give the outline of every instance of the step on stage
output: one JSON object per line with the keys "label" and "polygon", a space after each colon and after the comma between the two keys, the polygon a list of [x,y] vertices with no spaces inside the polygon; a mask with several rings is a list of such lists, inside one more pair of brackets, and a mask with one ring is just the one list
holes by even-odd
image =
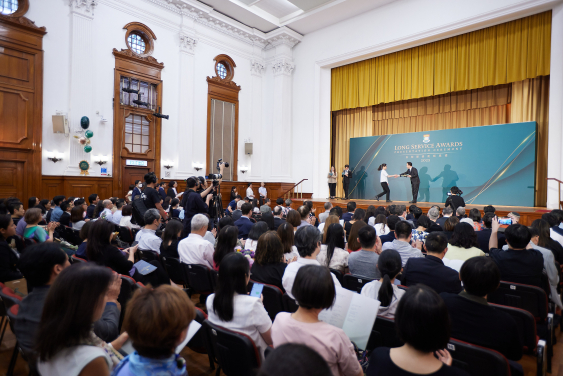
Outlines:
{"label": "step on stage", "polygon": [[[366,200],[352,199],[348,200],[338,199],[304,199],[292,198],[293,203],[292,208],[297,209],[305,201],[312,201],[317,214],[324,212],[324,203],[330,201],[335,206],[339,206],[345,209],[348,202],[352,201],[356,203],[358,208],[366,209],[370,205],[387,207],[390,205],[404,205],[408,208],[411,204],[407,201],[394,201],[389,203],[384,200]],[[544,207],[532,207],[510,206],[498,206],[491,203],[496,209],[496,214],[500,217],[504,217],[510,212],[516,212],[520,214],[520,223],[529,226],[535,219],[539,219],[543,214],[552,211]],[[417,202],[415,205],[422,209],[423,213],[427,213],[432,206],[437,205],[442,209],[445,207],[444,203],[422,202]],[[466,214],[468,214],[469,210],[475,208],[479,210],[483,216],[483,209],[485,205],[466,205]]]}

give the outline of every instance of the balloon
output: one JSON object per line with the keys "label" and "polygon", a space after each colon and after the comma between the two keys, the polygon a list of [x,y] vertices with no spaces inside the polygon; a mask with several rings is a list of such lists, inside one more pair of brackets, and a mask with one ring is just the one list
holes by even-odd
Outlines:
{"label": "balloon", "polygon": [[83,129],[88,129],[89,127],[89,118],[87,116],[83,116],[80,121],[80,124]]}
{"label": "balloon", "polygon": [[93,135],[93,131],[89,130],[88,129],[85,133],[85,135],[88,139],[89,138],[93,137],[94,133]]}
{"label": "balloon", "polygon": [[87,142],[87,138],[85,137],[81,137],[79,138],[79,142],[81,145],[85,145]]}
{"label": "balloon", "polygon": [[92,147],[90,145],[86,145],[84,148],[84,152],[89,153],[92,151]]}

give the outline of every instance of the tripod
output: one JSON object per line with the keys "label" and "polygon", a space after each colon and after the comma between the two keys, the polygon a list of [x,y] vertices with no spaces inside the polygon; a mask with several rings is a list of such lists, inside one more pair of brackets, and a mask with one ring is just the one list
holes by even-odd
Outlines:
{"label": "tripod", "polygon": [[222,196],[220,192],[220,184],[218,184],[214,189],[216,188],[218,193],[214,192],[213,203],[212,207],[214,210],[213,221],[216,227],[218,228],[219,221],[224,215],[224,211],[222,203]]}

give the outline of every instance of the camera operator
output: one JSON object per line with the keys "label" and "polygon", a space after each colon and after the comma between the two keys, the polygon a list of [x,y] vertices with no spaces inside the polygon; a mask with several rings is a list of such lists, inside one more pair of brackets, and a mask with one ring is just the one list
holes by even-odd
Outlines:
{"label": "camera operator", "polygon": [[447,198],[445,203],[445,207],[452,207],[453,211],[456,212],[457,208],[460,207],[465,207],[465,202],[461,195],[463,193],[457,186],[453,186],[448,194],[449,197]]}
{"label": "camera operator", "polygon": [[157,182],[157,178],[153,171],[145,175],[144,178],[146,185],[146,187],[142,193],[141,196],[147,209],[157,209],[159,212],[163,220],[167,220],[168,218],[167,214],[164,210],[162,206],[162,198],[159,194],[155,188]]}
{"label": "camera operator", "polygon": [[207,214],[209,209],[209,203],[213,196],[210,192],[212,188],[210,186],[201,193],[206,193],[206,201],[204,202],[201,194],[196,191],[199,187],[201,183],[198,177],[191,177],[187,179],[187,189],[182,199],[182,206],[184,209],[184,230],[183,235],[186,236],[191,232],[191,218],[198,214]]}

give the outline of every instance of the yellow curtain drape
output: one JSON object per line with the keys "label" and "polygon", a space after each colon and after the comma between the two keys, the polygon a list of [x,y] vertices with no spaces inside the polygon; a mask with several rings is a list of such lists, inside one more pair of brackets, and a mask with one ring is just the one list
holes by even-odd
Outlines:
{"label": "yellow curtain drape", "polygon": [[[549,76],[542,76],[513,83],[486,87],[479,89],[454,92],[441,95],[351,109],[347,109],[335,112],[333,127],[335,135],[332,147],[334,164],[337,170],[342,169],[345,164],[349,163],[349,138],[389,134],[393,134],[468,127],[529,121],[536,121],[538,125],[536,192],[536,206],[546,206],[547,151]],[[337,197],[343,197],[342,185],[337,184]]]}
{"label": "yellow curtain drape", "polygon": [[362,107],[439,95],[451,92],[476,89],[494,85],[506,84],[540,76],[550,75],[551,10],[543,13],[405,50],[332,69],[332,111]]}

